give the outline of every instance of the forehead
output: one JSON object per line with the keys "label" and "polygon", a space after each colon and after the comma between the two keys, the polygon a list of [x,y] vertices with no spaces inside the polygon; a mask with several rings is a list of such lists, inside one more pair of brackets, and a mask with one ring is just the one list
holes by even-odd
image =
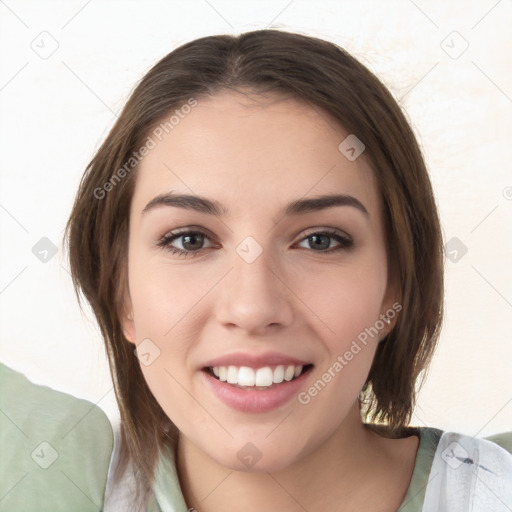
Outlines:
{"label": "forehead", "polygon": [[247,95],[229,91],[224,91],[206,99],[199,99],[196,106],[175,117],[173,126],[167,125],[166,130],[160,129],[158,138],[150,134],[156,143],[138,166],[132,209],[140,212],[153,197],[166,192],[183,193],[211,197],[226,205],[232,213],[243,215],[245,210],[272,209],[278,211],[280,205],[300,198],[325,194],[340,193],[354,195],[376,216],[377,193],[372,170],[362,156],[351,162],[339,149],[339,145],[349,135],[332,116],[320,109],[298,100],[276,95]]}

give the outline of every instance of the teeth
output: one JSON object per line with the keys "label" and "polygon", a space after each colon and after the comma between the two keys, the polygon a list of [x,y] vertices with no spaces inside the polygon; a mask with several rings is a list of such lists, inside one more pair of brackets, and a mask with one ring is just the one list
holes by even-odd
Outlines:
{"label": "teeth", "polygon": [[238,371],[238,375],[237,384],[241,386],[254,386],[255,384],[256,377],[255,373],[253,369],[248,367],[241,367]]}
{"label": "teeth", "polygon": [[284,379],[287,381],[291,381],[294,376],[294,372],[295,370],[294,366],[288,366],[285,371],[284,375]]}
{"label": "teeth", "polygon": [[220,381],[247,387],[269,387],[273,384],[278,384],[284,381],[290,381],[300,375],[303,369],[302,365],[296,366],[292,365],[286,366],[280,365],[273,369],[269,366],[256,369],[245,367],[227,366],[229,367],[212,367],[213,373]]}
{"label": "teeth", "polygon": [[269,367],[265,367],[257,370],[256,373],[255,382],[256,386],[271,386],[273,383],[273,370]]}
{"label": "teeth", "polygon": [[274,370],[273,381],[275,383],[279,383],[283,382],[284,378],[284,372],[285,374],[284,366],[279,366]]}
{"label": "teeth", "polygon": [[229,366],[227,369],[227,382],[230,384],[237,384],[238,382],[238,370],[237,368],[233,366]]}

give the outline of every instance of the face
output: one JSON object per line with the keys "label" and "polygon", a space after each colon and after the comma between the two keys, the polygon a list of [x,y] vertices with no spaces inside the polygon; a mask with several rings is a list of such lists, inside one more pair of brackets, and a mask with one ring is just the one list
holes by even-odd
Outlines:
{"label": "face", "polygon": [[[262,456],[254,470],[278,470],[313,452],[340,428],[354,406],[367,376],[377,345],[391,327],[381,317],[395,302],[387,286],[387,262],[378,193],[371,170],[362,156],[351,162],[337,147],[348,135],[328,115],[294,100],[223,92],[200,102],[145,156],[139,168],[131,207],[128,264],[128,294],[122,320],[125,337],[137,345],[141,368],[152,393],[187,442],[217,463],[234,469],[248,470],[245,454]],[[329,201],[311,201],[335,194],[339,198]]]}

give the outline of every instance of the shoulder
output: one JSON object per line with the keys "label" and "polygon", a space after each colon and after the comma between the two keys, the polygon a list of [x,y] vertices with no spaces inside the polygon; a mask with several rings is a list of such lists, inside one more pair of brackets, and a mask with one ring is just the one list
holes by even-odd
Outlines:
{"label": "shoulder", "polygon": [[[47,427],[53,430],[57,424],[62,431],[67,424],[70,428],[69,432],[62,432],[67,436],[73,436],[79,433],[88,437],[97,430],[109,432],[112,444],[112,430],[109,420],[101,409],[87,400],[81,399],[66,393],[55,390],[47,386],[35,384],[22,374],[0,363],[0,383],[3,391],[0,395],[0,403],[15,415],[22,425],[17,425],[30,431],[35,428],[39,433]],[[70,424],[73,419],[77,420],[77,424]],[[37,418],[37,423],[33,420]]]}
{"label": "shoulder", "polygon": [[504,432],[487,437],[485,439],[494,443],[500,446],[507,451],[512,454],[512,431]]}
{"label": "shoulder", "polygon": [[469,503],[484,505],[487,510],[498,510],[505,504],[512,508],[512,454],[509,450],[512,439],[512,432],[500,434],[487,439],[475,437],[455,432],[443,432],[439,438],[429,474],[423,510],[452,511],[466,510]]}
{"label": "shoulder", "polygon": [[[432,427],[411,427],[411,432],[420,438],[414,469],[408,490],[400,508],[400,512],[441,512],[445,511],[457,512],[467,499],[481,500],[482,495],[496,491],[498,496],[504,496],[503,501],[512,491],[512,432],[506,432],[482,439],[455,432],[448,432]],[[485,510],[500,510],[489,507]]]}
{"label": "shoulder", "polygon": [[102,410],[86,400],[33,383],[24,376],[0,363],[0,443],[2,455],[0,459],[0,497],[0,510],[48,510],[55,511],[80,510],[101,510],[110,459],[113,447],[113,434],[110,422]]}

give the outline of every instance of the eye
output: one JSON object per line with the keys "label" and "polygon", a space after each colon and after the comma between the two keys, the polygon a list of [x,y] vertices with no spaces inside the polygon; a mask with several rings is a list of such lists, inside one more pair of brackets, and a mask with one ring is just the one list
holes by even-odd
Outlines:
{"label": "eye", "polygon": [[[189,231],[171,232],[166,234],[158,241],[156,245],[167,250],[172,254],[187,257],[189,254],[193,257],[205,249],[212,248],[220,248],[219,244],[212,243],[209,235],[201,230],[187,230]],[[341,250],[350,250],[353,246],[353,240],[347,235],[332,229],[326,229],[319,231],[312,231],[298,243],[299,247],[304,242],[308,243],[309,247],[302,247],[314,249],[314,252],[327,252],[329,253]],[[332,243],[333,239],[338,245],[333,248]],[[177,244],[182,247],[177,247],[172,244]],[[209,245],[204,245],[207,240]]]}
{"label": "eye", "polygon": [[[314,248],[316,252],[332,252],[342,250],[348,250],[352,248],[354,243],[352,239],[347,235],[332,229],[324,229],[326,230],[311,232],[298,244],[306,242],[309,246],[304,248]],[[333,240],[337,242],[338,246],[333,248],[331,244]]]}
{"label": "eye", "polygon": [[[199,230],[195,230],[193,231],[172,232],[165,235],[157,242],[157,246],[164,248],[173,254],[186,257],[190,254],[193,258],[195,256],[204,249],[205,240],[210,240],[209,236],[204,232]],[[181,248],[171,245],[177,241]],[[212,244],[206,248],[212,247],[216,247],[216,244]]]}

